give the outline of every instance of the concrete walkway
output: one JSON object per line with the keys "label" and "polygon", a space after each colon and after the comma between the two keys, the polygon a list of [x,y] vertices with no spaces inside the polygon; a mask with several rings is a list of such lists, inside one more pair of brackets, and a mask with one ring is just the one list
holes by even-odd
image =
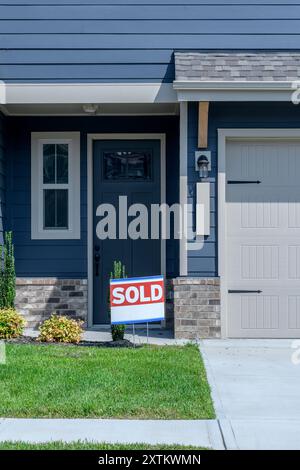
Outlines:
{"label": "concrete walkway", "polygon": [[144,420],[67,419],[0,419],[0,441],[23,441],[31,443],[40,443],[54,441],[74,442],[79,440],[84,441],[130,444],[135,443],[146,443],[152,445],[162,444],[169,445],[175,444],[189,446],[202,447],[223,450],[224,446],[217,420],[175,420]]}
{"label": "concrete walkway", "polygon": [[293,340],[242,340],[206,340],[201,342],[201,349],[205,362],[216,410],[226,447],[233,449],[300,449],[300,365],[294,365],[292,361],[292,354],[296,352],[292,347]]}

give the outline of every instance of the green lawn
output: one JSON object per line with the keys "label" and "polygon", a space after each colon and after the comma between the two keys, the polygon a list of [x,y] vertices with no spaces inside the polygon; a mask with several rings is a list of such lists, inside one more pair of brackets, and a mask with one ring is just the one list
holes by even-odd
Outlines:
{"label": "green lawn", "polygon": [[104,348],[69,346],[21,345],[7,344],[7,365],[0,365],[0,417],[96,417],[172,419],[191,419],[214,418],[214,412],[204,367],[196,345],[169,347],[113,348]]}
{"label": "green lawn", "polygon": [[3,450],[202,450],[202,448],[191,447],[175,445],[161,445],[153,446],[146,444],[132,444],[128,445],[124,444],[92,443],[88,442],[74,442],[69,444],[59,441],[57,442],[46,443],[36,444],[30,444],[22,442],[0,442],[0,451]]}

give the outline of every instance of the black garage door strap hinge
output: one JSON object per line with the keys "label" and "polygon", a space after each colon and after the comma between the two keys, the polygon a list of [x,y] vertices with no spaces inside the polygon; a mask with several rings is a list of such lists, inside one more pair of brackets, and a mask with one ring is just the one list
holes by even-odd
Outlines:
{"label": "black garage door strap hinge", "polygon": [[261,184],[261,181],[257,180],[253,181],[249,180],[229,180],[228,179],[227,184]]}
{"label": "black garage door strap hinge", "polygon": [[255,293],[259,294],[263,292],[260,290],[228,290],[228,293]]}

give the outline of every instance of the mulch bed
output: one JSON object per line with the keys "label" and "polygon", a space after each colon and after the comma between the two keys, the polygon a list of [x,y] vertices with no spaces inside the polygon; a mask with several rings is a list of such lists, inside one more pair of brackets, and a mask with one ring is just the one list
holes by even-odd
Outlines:
{"label": "mulch bed", "polygon": [[115,347],[122,348],[128,348],[141,347],[141,344],[135,344],[126,339],[118,341],[104,341],[100,342],[90,341],[81,341],[78,343],[71,343],[49,342],[42,342],[37,340],[37,338],[33,338],[28,336],[21,336],[21,337],[8,340],[5,341],[6,343],[17,344],[45,345],[68,346],[81,346],[96,347],[117,348]]}

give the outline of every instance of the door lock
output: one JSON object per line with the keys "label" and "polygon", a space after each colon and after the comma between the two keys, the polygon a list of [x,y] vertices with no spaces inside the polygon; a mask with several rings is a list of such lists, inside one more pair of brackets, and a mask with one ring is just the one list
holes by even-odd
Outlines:
{"label": "door lock", "polygon": [[100,248],[97,244],[95,247],[94,261],[95,263],[95,274],[98,278],[99,274],[99,267],[100,259],[100,255],[99,250],[100,252]]}

